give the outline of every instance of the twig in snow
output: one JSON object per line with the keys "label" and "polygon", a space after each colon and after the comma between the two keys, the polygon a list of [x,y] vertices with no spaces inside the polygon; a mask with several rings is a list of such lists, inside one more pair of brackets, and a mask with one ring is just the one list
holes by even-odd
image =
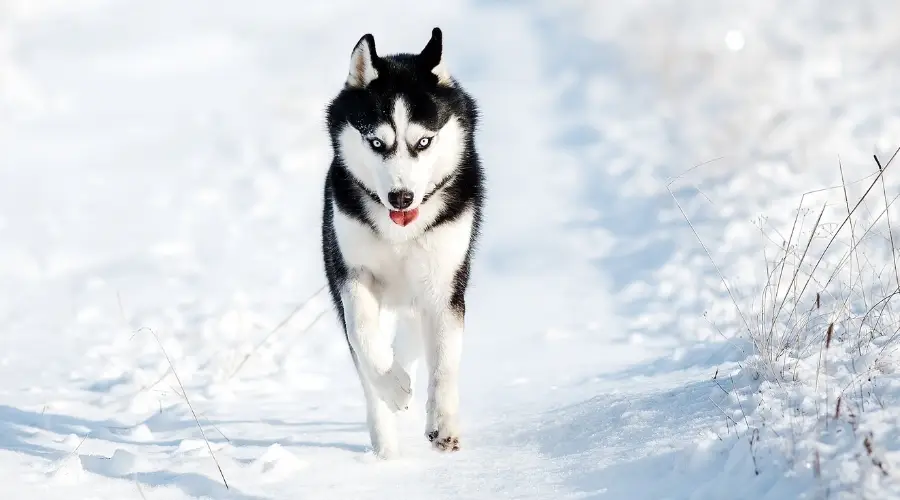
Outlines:
{"label": "twig in snow", "polygon": [[[888,232],[890,239],[892,261],[895,273],[895,276],[897,287],[900,288],[900,270],[898,267],[896,256],[896,247],[894,243],[894,239],[889,212],[886,216],[888,227]],[[886,208],[888,205],[888,201],[885,182],[882,175],[881,179],[883,194]],[[880,172],[884,170],[876,154],[873,157]]]}
{"label": "twig in snow", "polygon": [[220,474],[226,489],[230,489],[222,469],[213,451],[210,443],[192,405],[189,400],[187,393],[168,354],[155,331],[148,327],[140,327],[132,336],[132,338],[143,331],[149,331],[153,336],[164,355],[178,384],[182,391],[186,402],[191,412],[195,422],[205,442],[213,460]]}
{"label": "twig in snow", "polygon": [[[199,416],[203,417],[207,423],[209,425],[215,429],[227,442],[231,443],[230,438],[226,435],[213,423],[209,417],[205,415],[202,411],[198,411]],[[173,393],[174,393],[187,401],[186,395],[178,392],[179,391],[170,385],[169,386]]]}
{"label": "twig in snow", "polygon": [[[305,300],[301,302],[293,309],[289,315],[285,318],[274,328],[248,353],[243,358],[232,372],[226,379],[231,379],[239,372],[252,355],[258,351],[271,337],[289,323],[294,316],[298,313],[311,301],[325,289],[327,285],[324,285]],[[327,309],[318,314],[300,333],[305,333],[323,317],[327,313]]]}
{"label": "twig in snow", "polygon": [[133,480],[138,491],[142,499],[143,500],[147,500],[147,498],[142,489],[133,472],[132,475],[132,480]]}
{"label": "twig in snow", "polygon": [[[677,198],[671,189],[671,183],[675,181],[673,180],[666,185],[666,188],[686,222],[689,226],[714,267],[719,277],[726,289],[749,334],[753,331],[752,330],[747,319],[739,305],[726,280],[722,272],[715,261],[690,219],[687,215]],[[692,168],[698,168],[696,166]]]}
{"label": "twig in snow", "polygon": [[[76,454],[77,452],[93,431],[88,431],[78,444],[62,461],[64,461],[69,458]],[[56,470],[55,472],[58,472],[62,465],[62,463]]]}

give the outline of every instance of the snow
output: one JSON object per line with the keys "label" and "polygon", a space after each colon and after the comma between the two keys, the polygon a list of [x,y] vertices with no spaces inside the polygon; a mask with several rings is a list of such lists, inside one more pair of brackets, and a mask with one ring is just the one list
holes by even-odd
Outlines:
{"label": "snow", "polygon": [[[776,317],[776,334],[765,335],[775,292],[763,287],[805,193],[841,184],[840,157],[852,206],[874,179],[873,152],[885,163],[900,142],[900,99],[892,83],[900,74],[899,6],[886,0],[735,4],[677,0],[607,3],[566,1],[400,3],[256,1],[236,2],[6,0],[0,4],[0,479],[5,498],[183,499],[188,498],[819,498],[895,498],[900,492],[894,471],[900,459],[900,386],[891,309],[871,320],[860,314],[896,288],[890,234],[883,217],[863,236],[900,187],[892,166],[857,215],[854,236],[845,227],[804,295]],[[444,30],[447,66],[481,103],[480,147],[488,171],[490,202],[470,296],[462,374],[462,452],[436,454],[423,437],[423,403],[418,396],[404,426],[402,458],[380,461],[369,452],[361,391],[325,293],[318,248],[322,176],[330,158],[323,122],[324,105],[344,80],[351,48],[363,33],[372,32],[380,53],[416,50],[437,24]],[[786,269],[793,270],[824,201],[830,203],[812,252],[816,259],[847,211],[841,189],[808,194]],[[859,238],[862,242],[846,266],[840,260]],[[823,348],[828,322],[835,322],[833,343]],[[693,226],[688,225],[666,188],[670,188]],[[822,313],[810,313],[820,291]]]}

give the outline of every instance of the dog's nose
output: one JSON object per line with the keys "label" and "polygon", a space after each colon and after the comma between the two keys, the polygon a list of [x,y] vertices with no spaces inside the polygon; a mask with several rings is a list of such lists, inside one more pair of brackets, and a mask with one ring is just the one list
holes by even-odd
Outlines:
{"label": "dog's nose", "polygon": [[388,200],[391,206],[398,210],[403,210],[409,207],[413,203],[414,194],[410,191],[403,189],[399,190],[393,190],[388,193]]}

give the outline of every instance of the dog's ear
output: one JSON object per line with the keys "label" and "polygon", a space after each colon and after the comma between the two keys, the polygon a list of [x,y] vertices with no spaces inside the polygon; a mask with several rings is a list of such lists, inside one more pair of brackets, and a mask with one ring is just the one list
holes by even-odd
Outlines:
{"label": "dog's ear", "polygon": [[372,34],[365,34],[357,43],[354,48],[351,55],[351,60],[348,77],[346,83],[347,87],[360,88],[364,88],[379,76],[375,64],[378,59],[375,46],[374,38]]}
{"label": "dog's ear", "polygon": [[431,38],[425,47],[418,56],[420,64],[432,73],[437,76],[438,84],[448,86],[452,85],[452,80],[443,59],[442,52],[442,33],[440,29],[436,27],[432,31]]}

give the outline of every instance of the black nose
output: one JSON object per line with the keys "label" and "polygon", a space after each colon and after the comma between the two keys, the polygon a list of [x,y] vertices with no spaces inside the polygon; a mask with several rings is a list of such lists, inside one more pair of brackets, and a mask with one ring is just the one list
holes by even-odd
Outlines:
{"label": "black nose", "polygon": [[388,200],[391,206],[392,206],[398,210],[402,210],[408,208],[412,204],[414,196],[412,192],[407,190],[393,190],[388,193]]}

